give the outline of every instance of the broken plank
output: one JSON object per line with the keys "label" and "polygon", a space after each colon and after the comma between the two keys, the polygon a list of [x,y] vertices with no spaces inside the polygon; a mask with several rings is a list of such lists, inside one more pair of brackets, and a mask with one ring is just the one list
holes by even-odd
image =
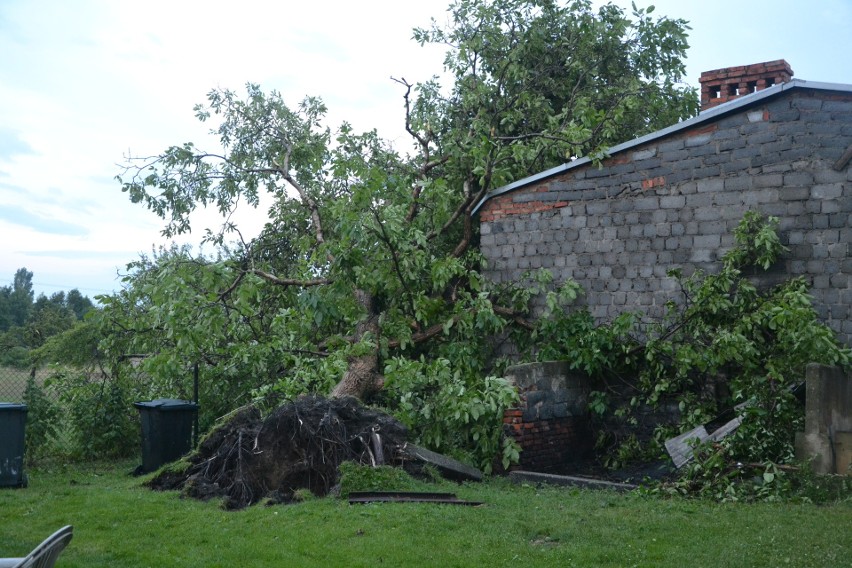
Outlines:
{"label": "broken plank", "polygon": [[630,491],[639,487],[635,484],[615,482],[599,479],[584,477],[559,475],[543,473],[516,470],[509,473],[510,479],[515,483],[537,483],[562,486],[579,487],[591,489],[607,489],[619,491]]}
{"label": "broken plank", "polygon": [[349,504],[361,504],[379,502],[410,503],[423,503],[446,504],[473,506],[483,505],[483,502],[466,501],[459,499],[455,494],[449,493],[407,492],[391,492],[374,491],[370,492],[351,492],[349,495]]}
{"label": "broken plank", "polygon": [[665,446],[675,465],[679,469],[693,458],[693,451],[694,439],[703,442],[710,438],[704,426],[700,426],[673,438],[666,440]]}
{"label": "broken plank", "polygon": [[731,420],[710,434],[710,438],[714,441],[718,441],[724,438],[736,430],[742,423],[742,418],[739,416]]}

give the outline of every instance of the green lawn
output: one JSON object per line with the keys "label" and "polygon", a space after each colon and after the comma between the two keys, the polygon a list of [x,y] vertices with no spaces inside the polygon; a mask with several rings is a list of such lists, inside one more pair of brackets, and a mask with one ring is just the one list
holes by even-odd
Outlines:
{"label": "green lawn", "polygon": [[835,567],[852,566],[852,502],[831,506],[764,504],[719,504],[677,499],[663,499],[598,491],[514,486],[500,479],[482,484],[425,486],[427,490],[456,492],[463,499],[486,502],[480,507],[421,504],[352,505],[335,498],[317,499],[290,506],[256,506],[237,512],[222,511],[216,502],[203,503],[178,497],[178,493],[153,493],[127,474],[136,463],[127,462],[111,466],[79,466],[57,471],[29,470],[29,488],[0,490],[0,556],[22,556],[43,538],[64,524],[75,525],[75,537],[57,565],[61,568],[79,567],[356,566],[614,566],[693,567],[750,566]]}

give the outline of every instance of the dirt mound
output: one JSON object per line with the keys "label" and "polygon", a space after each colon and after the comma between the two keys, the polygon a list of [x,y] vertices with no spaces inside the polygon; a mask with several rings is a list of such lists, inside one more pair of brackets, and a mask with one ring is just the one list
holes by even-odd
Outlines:
{"label": "dirt mound", "polygon": [[390,416],[363,406],[354,398],[325,399],[318,397],[302,397],[278,408],[263,420],[257,407],[244,407],[211,432],[188,459],[191,465],[183,471],[164,471],[147,484],[154,489],[181,489],[186,495],[201,499],[224,498],[227,508],[241,508],[267,498],[274,502],[290,502],[296,490],[307,489],[317,495],[325,495],[337,483],[339,463],[353,461],[367,465],[381,461],[381,456],[393,456],[406,441],[407,433],[405,426]]}

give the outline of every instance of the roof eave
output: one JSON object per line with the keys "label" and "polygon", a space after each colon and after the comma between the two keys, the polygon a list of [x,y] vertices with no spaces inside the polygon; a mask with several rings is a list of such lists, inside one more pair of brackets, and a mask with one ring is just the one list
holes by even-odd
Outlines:
{"label": "roof eave", "polygon": [[[608,157],[646,143],[743,110],[789,90],[802,89],[836,91],[852,93],[852,85],[809,81],[794,79],[788,82],[776,85],[716,106],[701,112],[696,116],[673,125],[609,148],[606,153]],[[546,179],[592,162],[589,158],[583,157],[516,181],[496,189],[484,196],[471,212],[475,215],[489,199]]]}

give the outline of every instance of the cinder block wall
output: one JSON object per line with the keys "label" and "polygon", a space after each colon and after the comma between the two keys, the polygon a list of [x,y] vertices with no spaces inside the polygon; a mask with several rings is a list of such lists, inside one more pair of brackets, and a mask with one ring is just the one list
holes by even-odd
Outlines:
{"label": "cinder block wall", "polygon": [[487,275],[495,281],[517,281],[527,269],[550,268],[558,282],[572,277],[587,290],[583,300],[598,320],[608,320],[624,310],[644,309],[654,315],[662,315],[666,301],[677,297],[676,283],[665,274],[669,269],[678,267],[688,274],[696,268],[715,270],[721,257],[733,244],[733,231],[748,208],[779,217],[782,242],[791,249],[768,280],[775,281],[780,276],[804,276],[811,285],[818,315],[848,343],[852,337],[852,257],[852,168],[848,164],[839,171],[832,167],[852,144],[852,97],[848,93],[794,90],[746,109],[621,152],[604,161],[602,169],[588,164],[487,200],[480,210],[481,249],[488,262]]}

